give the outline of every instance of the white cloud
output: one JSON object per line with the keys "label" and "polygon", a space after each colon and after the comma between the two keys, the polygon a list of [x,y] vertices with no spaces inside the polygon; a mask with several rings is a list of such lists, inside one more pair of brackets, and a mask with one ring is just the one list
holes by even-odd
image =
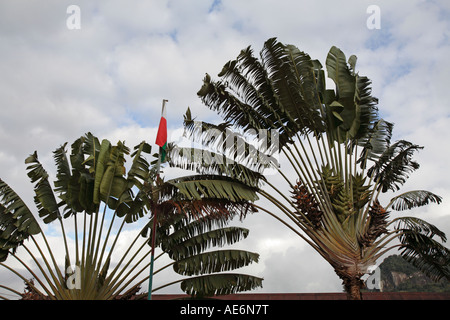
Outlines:
{"label": "white cloud", "polygon": [[[395,138],[403,138],[426,147],[416,156],[422,167],[413,174],[405,189],[427,188],[445,198],[440,206],[432,205],[421,212],[450,235],[449,207],[450,183],[446,180],[450,118],[450,106],[445,97],[449,82],[449,4],[444,1],[377,1],[381,11],[381,30],[370,30],[366,28],[367,8],[374,1],[295,1],[291,0],[217,1],[108,1],[97,3],[78,1],[81,12],[81,30],[68,30],[66,25],[68,1],[29,2],[6,0],[0,4],[0,100],[3,112],[0,120],[0,177],[16,189],[33,208],[32,186],[27,179],[23,159],[36,149],[47,167],[52,168],[52,151],[66,141],[70,142],[89,131],[102,138],[125,140],[129,148],[143,140],[153,143],[160,115],[162,99],[169,99],[169,129],[175,130],[181,127],[183,114],[188,106],[199,119],[211,120],[218,117],[203,106],[196,95],[205,73],[215,76],[226,62],[236,57],[241,49],[251,45],[257,55],[266,39],[276,36],[283,42],[294,44],[324,64],[330,46],[337,45],[348,55],[358,55],[358,71],[373,80],[374,95],[380,99],[380,112],[395,124]],[[259,212],[243,223],[252,230],[243,245],[261,253],[261,262],[253,270],[265,278],[264,291],[341,291],[340,281],[315,252],[296,236],[270,217]],[[295,272],[297,280],[292,282],[284,274],[291,276]]]}

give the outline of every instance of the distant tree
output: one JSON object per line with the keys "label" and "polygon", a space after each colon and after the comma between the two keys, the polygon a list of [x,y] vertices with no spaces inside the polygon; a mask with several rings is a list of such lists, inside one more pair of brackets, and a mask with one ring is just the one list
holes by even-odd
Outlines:
{"label": "distant tree", "polygon": [[[421,292],[450,292],[450,282],[448,279],[444,278],[438,281],[434,281],[429,278],[413,265],[409,263],[399,255],[392,255],[385,258],[379,266],[381,275],[382,291],[398,291]],[[400,275],[406,278],[398,283],[394,279],[394,274]]]}

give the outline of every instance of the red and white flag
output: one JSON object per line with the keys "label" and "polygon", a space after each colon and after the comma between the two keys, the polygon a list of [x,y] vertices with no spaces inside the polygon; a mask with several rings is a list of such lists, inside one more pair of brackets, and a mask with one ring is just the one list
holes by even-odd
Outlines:
{"label": "red and white flag", "polygon": [[162,163],[165,159],[167,146],[167,126],[166,113],[166,109],[165,105],[168,100],[163,100],[162,112],[157,135],[156,139],[156,143],[160,148],[160,153],[161,161]]}

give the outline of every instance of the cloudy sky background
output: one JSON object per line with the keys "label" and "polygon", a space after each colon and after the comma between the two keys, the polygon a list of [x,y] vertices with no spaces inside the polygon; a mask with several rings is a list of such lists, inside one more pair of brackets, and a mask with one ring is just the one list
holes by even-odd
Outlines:
{"label": "cloudy sky background", "polygon": [[[215,76],[226,62],[236,57],[242,49],[251,45],[257,54],[266,39],[276,36],[281,42],[293,44],[323,63],[330,47],[335,44],[349,56],[354,53],[358,57],[357,70],[373,80],[373,95],[379,98],[381,115],[395,124],[394,140],[402,138],[426,147],[415,156],[421,167],[410,179],[403,190],[426,189],[443,196],[443,203],[411,212],[436,225],[450,236],[450,185],[448,170],[450,127],[450,104],[446,98],[449,85],[450,63],[450,3],[446,1],[359,1],[237,0],[71,1],[54,0],[42,1],[2,0],[0,5],[0,98],[2,113],[0,120],[0,177],[12,187],[34,208],[32,188],[26,175],[24,159],[37,149],[41,160],[49,171],[53,170],[52,151],[66,141],[71,142],[88,131],[113,142],[123,139],[130,148],[143,140],[153,143],[160,117],[162,99],[168,99],[168,114],[169,134],[175,134],[182,125],[182,115],[188,106],[199,119],[214,121],[219,119],[201,103],[196,94],[206,73]],[[258,214],[248,218],[242,225],[250,229],[250,237],[241,243],[243,248],[260,253],[260,262],[245,271],[264,278],[264,287],[256,292],[342,292],[341,282],[326,262],[300,239],[272,218]],[[80,29],[71,30],[67,27],[68,5],[78,5],[81,11]],[[366,9],[372,4],[380,7],[381,29],[369,29],[366,24],[371,15]],[[154,280],[156,286],[171,280],[175,274],[169,270]],[[12,275],[4,270],[0,270],[1,283],[13,283]],[[172,293],[180,292],[177,285],[163,290]]]}

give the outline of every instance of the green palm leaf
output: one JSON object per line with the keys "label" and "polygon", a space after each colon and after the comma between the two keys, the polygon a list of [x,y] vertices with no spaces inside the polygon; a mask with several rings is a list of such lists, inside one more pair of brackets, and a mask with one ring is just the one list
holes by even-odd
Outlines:
{"label": "green palm leaf", "polygon": [[379,181],[378,189],[384,192],[390,190],[395,191],[399,190],[401,185],[405,183],[410,173],[419,168],[419,165],[416,161],[412,160],[412,155],[417,151],[424,148],[404,140],[400,140],[389,147],[382,153],[378,161],[368,170],[367,174],[374,177],[375,181]]}
{"label": "green palm leaf", "polygon": [[390,207],[397,211],[408,210],[416,207],[420,207],[426,205],[430,203],[435,203],[440,204],[442,200],[441,197],[429,191],[423,190],[413,190],[415,191],[410,191],[399,195],[391,199],[390,204],[386,207]]}
{"label": "green palm leaf", "polygon": [[446,240],[446,234],[440,230],[435,226],[421,219],[413,217],[399,217],[390,223],[397,222],[396,231],[399,235],[401,256],[419,269],[425,274],[435,281],[444,277],[450,280],[450,250],[434,239],[434,236],[438,236],[444,243]]}
{"label": "green palm leaf", "polygon": [[168,161],[171,166],[194,171],[203,175],[217,175],[230,177],[252,187],[258,187],[260,183],[265,180],[262,172],[267,168],[276,165],[277,161],[272,156],[276,143],[271,141],[272,137],[261,137],[261,143],[256,146],[251,144],[241,135],[230,130],[226,124],[213,125],[205,122],[196,122],[195,126],[191,125],[194,121],[190,117],[190,111],[188,110],[185,116],[185,122],[186,128],[190,133],[190,137],[193,142],[199,142],[208,148],[200,149],[193,147],[183,148],[170,144],[168,151]]}
{"label": "green palm leaf", "polygon": [[355,75],[356,81],[356,86],[355,90],[354,103],[356,111],[355,121],[353,123],[349,131],[350,138],[358,140],[358,144],[362,144],[365,138],[370,135],[377,124],[379,120],[378,115],[378,110],[376,106],[379,100],[371,95],[371,80],[364,76]]}
{"label": "green palm leaf", "polygon": [[[197,94],[207,106],[221,114],[226,122],[232,122],[236,127],[241,128],[246,132],[250,130],[267,129],[277,130],[280,134],[280,147],[291,141],[298,132],[304,133],[321,131],[324,127],[320,112],[320,102],[315,83],[320,73],[320,64],[310,59],[308,55],[291,46],[286,46],[273,38],[265,42],[261,55],[261,62],[253,56],[250,47],[242,51],[236,60],[228,62],[219,74],[223,81],[218,82],[212,81],[209,75],[205,77],[204,84]],[[309,76],[299,75],[306,70],[309,72]]]}
{"label": "green palm leaf", "polygon": [[318,133],[325,130],[325,124],[322,115],[322,107],[320,94],[322,89],[320,87],[320,81],[318,78],[322,71],[322,66],[319,61],[311,59],[309,55],[299,50],[296,46],[290,45],[285,45],[286,57],[291,67],[290,73],[295,76],[295,90],[299,92],[301,96],[301,103],[298,103],[294,109],[290,113],[294,115],[301,128],[309,128],[306,130],[303,129],[304,134],[308,131]]}
{"label": "green palm leaf", "polygon": [[[182,214],[175,212],[170,215],[163,215],[158,228],[156,240],[163,251],[173,260],[173,270],[179,274],[188,276],[197,275],[202,276],[178,280],[169,284],[180,282],[182,290],[191,295],[205,296],[250,290],[261,285],[262,279],[239,274],[225,275],[221,273],[249,265],[254,262],[258,262],[259,254],[241,250],[227,249],[223,250],[207,251],[211,246],[220,247],[233,244],[247,237],[250,230],[244,228],[236,227],[224,227],[236,214],[242,216],[242,212],[235,211],[233,215],[206,215],[200,219],[193,218],[193,213]],[[210,201],[206,199],[193,201],[200,203],[206,202],[213,208],[224,203],[234,203],[224,199]],[[187,212],[197,210],[190,207],[184,207]]]}
{"label": "green palm leaf", "polygon": [[[64,218],[66,218],[73,214],[81,212],[85,209],[83,206],[80,192],[81,192],[80,184],[81,178],[81,173],[85,169],[82,163],[84,159],[80,149],[80,144],[74,143],[72,146],[72,154],[69,161],[66,148],[67,142],[54,151],[54,158],[56,166],[56,179],[54,183],[54,191],[60,199],[59,206],[64,206]],[[71,168],[71,163],[78,167]],[[80,156],[81,154],[81,158],[77,158]]]}
{"label": "green palm leaf", "polygon": [[[71,177],[66,186],[67,179],[62,179],[63,185],[59,187],[64,192],[58,196],[67,204],[65,217],[67,217],[67,213],[85,212],[91,214],[97,211],[98,205],[93,202],[94,177],[95,167],[95,156],[98,152],[97,147],[99,148],[99,140],[90,133],[84,135],[73,142],[71,146],[70,163],[72,170]],[[63,147],[55,151],[55,158],[62,152],[66,153]],[[60,154],[61,157],[67,157],[67,155]],[[68,176],[65,173],[63,177]]]}
{"label": "green palm leaf", "polygon": [[186,279],[181,282],[181,289],[189,295],[198,296],[206,296],[223,295],[234,294],[239,292],[252,290],[262,286],[262,278],[260,278],[248,275],[238,274],[214,274],[212,275],[205,275]]}
{"label": "green palm leaf", "polygon": [[181,229],[176,230],[174,233],[162,242],[161,247],[165,252],[167,252],[171,259],[178,260],[182,259],[185,257],[192,256],[204,251],[212,246],[217,246],[221,247],[225,245],[230,245],[239,241],[247,237],[249,232],[249,229],[234,227],[227,227],[206,232],[196,235],[192,235],[192,231]]}
{"label": "green palm leaf", "polygon": [[[182,206],[183,211],[174,210],[171,215],[165,215],[158,229],[158,233],[166,242],[166,247],[170,247],[167,244],[174,244],[185,241],[200,234],[206,233],[213,230],[222,230],[232,220],[237,217],[241,221],[245,218],[246,213],[249,209],[245,203],[234,203],[226,200],[208,199],[204,199],[199,201],[188,201],[181,203],[166,201],[173,206]],[[202,210],[207,210],[208,214],[203,214],[200,218],[198,213]],[[244,234],[248,234],[245,228],[238,228]],[[196,211],[196,214],[189,214],[189,211]],[[214,210],[219,211],[218,215],[213,213]],[[220,233],[224,237],[227,233]],[[225,238],[220,239],[225,241]],[[165,205],[165,201],[162,205]]]}
{"label": "green palm leaf", "polygon": [[333,80],[336,86],[336,92],[337,100],[346,107],[348,108],[350,113],[353,106],[353,101],[355,89],[355,79],[350,69],[348,64],[344,53],[337,47],[333,46],[329,51],[326,61],[326,65],[329,78]]}
{"label": "green palm leaf", "polygon": [[117,146],[112,146],[108,140],[103,140],[101,146],[99,156],[96,165],[94,187],[94,202],[98,203],[102,200],[111,205],[110,197],[119,198],[127,186],[126,180],[123,176],[125,173],[124,161],[125,163],[124,155],[129,153],[129,149],[125,147],[123,143],[119,142]]}
{"label": "green palm leaf", "polygon": [[[250,91],[244,92],[240,95],[250,105],[267,119],[267,128],[271,128],[275,129],[283,126],[283,119],[285,119],[285,115],[274,112],[274,107],[279,104],[278,98],[274,91],[270,77],[267,70],[257,57],[254,56],[253,51],[250,46],[243,50],[242,50],[237,59],[230,64],[225,65],[222,71],[219,75],[225,79],[231,79],[231,75],[239,75],[239,81],[243,83],[248,83]],[[232,64],[233,68],[228,67]],[[237,93],[239,91],[233,90]]]}
{"label": "green palm leaf", "polygon": [[204,84],[198,94],[202,99],[203,102],[213,110],[217,111],[222,114],[225,121],[231,121],[245,130],[256,130],[267,127],[267,120],[252,110],[249,105],[241,101],[227,90],[224,84],[212,81],[210,76],[206,75],[204,79]]}
{"label": "green palm leaf", "polygon": [[421,234],[427,237],[433,238],[436,234],[444,242],[446,241],[446,237],[445,233],[440,230],[435,226],[421,219],[414,217],[400,217],[395,219],[390,223],[397,222],[396,230],[406,232],[410,232],[413,234]]}
{"label": "green palm leaf", "polygon": [[56,177],[57,179],[54,184],[55,186],[55,192],[59,194],[59,196],[63,201],[67,201],[67,196],[66,196],[69,191],[69,187],[71,178],[71,172],[68,158],[65,150],[67,143],[66,143],[54,151],[54,157],[55,163],[57,167],[57,172]]}
{"label": "green palm leaf", "polygon": [[161,188],[162,196],[168,196],[173,199],[186,200],[217,199],[226,199],[233,202],[248,201],[253,201],[257,200],[256,189],[246,185],[228,177],[211,175],[195,175],[168,180]]}
{"label": "green palm leaf", "polygon": [[211,176],[215,175],[229,177],[247,185],[254,187],[258,187],[262,181],[265,181],[265,177],[260,172],[253,170],[247,166],[228,158],[222,154],[209,151],[206,153],[214,160],[205,162],[205,158],[197,159],[198,155],[205,155],[205,150],[194,148],[190,148],[184,149],[175,147],[168,150],[167,157],[170,166],[187,170],[196,171],[198,174]]}
{"label": "green palm leaf", "polygon": [[401,253],[402,257],[412,264],[433,280],[437,281],[443,278],[450,280],[450,250],[432,238],[420,232],[408,231],[404,230],[404,234],[400,237],[401,245]]}
{"label": "green palm leaf", "polygon": [[31,212],[23,201],[4,181],[0,179],[0,262],[5,261],[11,249],[14,251],[31,235],[35,235],[41,232],[40,226]]}
{"label": "green palm leaf", "polygon": [[[320,131],[323,127],[322,122],[317,112],[318,103],[312,79],[313,69],[313,64],[308,56],[292,46],[287,46],[277,41],[277,38],[271,38],[265,42],[260,54],[262,62],[268,76],[276,98],[277,104],[273,106],[273,112],[280,115],[280,147],[284,146],[287,142],[292,142],[290,139],[298,133],[305,134]],[[308,75],[299,74],[300,70],[308,70]],[[312,105],[307,102],[313,101]]]}
{"label": "green palm leaf", "polygon": [[49,223],[57,219],[61,219],[61,215],[59,210],[59,206],[54,194],[52,188],[48,179],[49,175],[48,174],[39,161],[38,158],[37,152],[36,151],[25,160],[26,165],[28,163],[27,171],[32,183],[35,183],[35,195],[34,199],[39,212],[39,216],[43,218],[44,223]]}
{"label": "green palm leaf", "polygon": [[379,119],[373,126],[370,131],[365,137],[361,137],[358,139],[359,145],[363,147],[363,149],[357,162],[360,163],[360,167],[365,170],[368,160],[376,162],[383,153],[390,145],[391,140],[392,136],[393,124],[388,122],[383,119]]}
{"label": "green palm leaf", "polygon": [[109,155],[110,154],[111,144],[108,140],[104,139],[101,144],[101,146],[99,151],[98,158],[94,159],[95,166],[94,195],[93,197],[94,203],[99,204],[101,200],[100,195],[100,186],[102,182],[103,176],[105,172]]}
{"label": "green palm leaf", "polygon": [[259,254],[242,250],[220,250],[216,251],[207,252],[190,256],[180,260],[177,260],[173,266],[174,271],[182,275],[188,275],[190,276],[195,275],[228,271],[246,266],[253,262],[258,262],[259,258]]}
{"label": "green palm leaf", "polygon": [[138,145],[134,147],[134,151],[131,155],[133,158],[132,167],[129,169],[127,177],[128,181],[135,185],[141,190],[144,182],[148,180],[150,171],[150,165],[148,161],[144,158],[144,154],[151,154],[151,145],[150,145],[144,141]]}
{"label": "green palm leaf", "polygon": [[[118,196],[116,211],[118,217],[125,217],[125,221],[128,223],[134,222],[143,217],[151,205],[146,193],[144,186],[150,178],[150,163],[145,159],[144,154],[151,154],[151,146],[144,141],[134,147],[134,151],[131,155],[133,158],[132,164],[126,177],[116,175],[111,183],[120,185],[123,190],[111,190],[111,197],[114,198]],[[118,170],[120,172],[124,172],[123,161]],[[132,188],[137,187],[138,192],[135,196]],[[111,202],[115,200],[110,200]]]}

